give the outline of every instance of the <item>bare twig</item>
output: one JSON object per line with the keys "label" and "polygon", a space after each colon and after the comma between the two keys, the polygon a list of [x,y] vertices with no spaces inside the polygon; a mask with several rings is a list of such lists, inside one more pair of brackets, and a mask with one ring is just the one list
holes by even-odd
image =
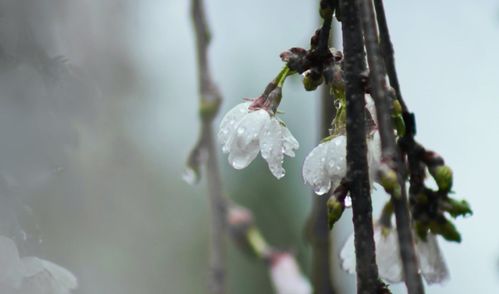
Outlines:
{"label": "bare twig", "polygon": [[225,268],[226,250],[225,238],[227,201],[223,196],[221,179],[216,156],[212,122],[218,110],[218,106],[221,100],[220,92],[212,80],[208,62],[208,47],[210,39],[206,17],[202,0],[192,0],[192,18],[194,25],[196,37],[198,66],[199,66],[200,96],[200,110],[202,117],[201,136],[189,160],[189,164],[192,168],[193,158],[198,161],[194,163],[199,165],[202,157],[206,156],[206,161],[205,165],[208,189],[209,200],[212,212],[211,223],[211,230],[210,277],[210,285],[211,293],[220,294],[226,293],[226,272]]}
{"label": "bare twig", "polygon": [[409,293],[424,293],[424,289],[422,283],[418,270],[412,233],[405,186],[405,182],[403,174],[404,168],[400,152],[397,147],[395,140],[391,118],[391,107],[389,98],[386,91],[385,72],[377,35],[374,9],[370,0],[357,0],[363,27],[369,65],[372,90],[371,94],[375,101],[382,147],[383,158],[391,168],[397,171],[397,175],[401,193],[396,197],[392,197],[393,206],[395,211],[400,248],[406,285]]}
{"label": "bare twig", "polygon": [[341,1],[342,24],[344,55],[344,68],[346,85],[347,111],[347,161],[348,171],[347,176],[350,183],[350,193],[352,200],[352,206],[355,241],[357,284],[357,292],[362,294],[377,293],[381,286],[379,279],[375,253],[375,246],[373,236],[372,208],[370,191],[369,174],[367,159],[366,128],[365,123],[365,102],[361,74],[365,69],[363,39],[356,7],[354,1]]}

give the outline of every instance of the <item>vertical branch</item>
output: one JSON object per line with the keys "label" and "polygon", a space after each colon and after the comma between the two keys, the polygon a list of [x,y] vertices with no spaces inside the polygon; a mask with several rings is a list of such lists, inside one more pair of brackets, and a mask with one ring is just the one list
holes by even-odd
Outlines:
{"label": "vertical branch", "polygon": [[397,148],[391,118],[391,108],[389,99],[387,95],[385,81],[385,71],[378,41],[373,7],[371,0],[357,0],[359,7],[363,27],[369,65],[372,91],[372,95],[375,101],[382,147],[382,153],[384,159],[390,167],[397,171],[398,180],[401,190],[399,197],[392,197],[392,201],[396,217],[397,229],[399,240],[405,280],[408,291],[408,293],[424,293],[421,277],[418,272],[418,268],[416,258],[410,221],[404,178],[402,174],[404,168],[400,152]]}
{"label": "vertical branch", "polygon": [[352,200],[353,221],[355,238],[357,289],[357,293],[377,293],[380,287],[375,255],[375,246],[373,236],[372,207],[371,201],[367,152],[365,118],[365,104],[364,93],[362,85],[361,74],[365,69],[363,40],[356,7],[354,1],[342,0],[341,4],[343,40],[344,46],[344,68],[346,84],[347,112],[347,164],[348,168],[347,177],[350,182],[350,193]]}
{"label": "vertical branch", "polygon": [[225,293],[225,270],[226,248],[224,235],[226,228],[226,217],[227,201],[223,196],[221,179],[217,162],[212,124],[213,119],[217,112],[221,99],[220,92],[212,80],[208,60],[208,47],[210,39],[207,21],[202,0],[192,0],[192,20],[194,24],[196,39],[197,57],[199,69],[200,111],[202,118],[201,137],[193,153],[200,157],[206,156],[205,168],[207,180],[209,200],[212,214],[211,221],[211,230],[210,277],[210,285],[211,293],[220,294]]}
{"label": "vertical branch", "polygon": [[[312,282],[314,286],[314,293],[319,294],[328,294],[335,293],[333,285],[331,269],[331,251],[330,230],[328,224],[328,219],[327,202],[329,197],[325,195],[319,196],[312,192],[313,204],[313,209],[310,217],[309,238],[311,240],[312,248]],[[334,102],[333,98],[330,94],[327,85],[321,88],[321,100],[320,109],[321,113],[320,128],[320,134],[321,138],[329,136],[329,129],[335,113]]]}

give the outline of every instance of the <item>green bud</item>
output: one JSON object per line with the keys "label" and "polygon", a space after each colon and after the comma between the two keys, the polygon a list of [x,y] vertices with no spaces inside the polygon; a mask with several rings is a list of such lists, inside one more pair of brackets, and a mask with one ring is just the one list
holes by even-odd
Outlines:
{"label": "green bud", "polygon": [[330,229],[332,229],[334,225],[340,218],[345,208],[344,204],[339,201],[336,197],[333,196],[328,199],[327,203],[328,211],[328,224]]}
{"label": "green bud", "polygon": [[460,243],[461,241],[461,237],[455,226],[449,220],[445,220],[445,222],[441,223],[434,221],[433,220],[430,224],[430,229],[434,234],[438,234],[442,236],[446,240]]}
{"label": "green bud", "polygon": [[381,167],[380,172],[379,170],[380,178],[380,183],[387,192],[391,194],[395,197],[397,198],[401,196],[401,189],[399,184],[397,175],[394,170],[385,165],[385,166]]}
{"label": "green bud", "polygon": [[315,77],[313,75],[305,74],[303,80],[303,84],[306,91],[313,91],[317,89],[317,87],[323,83],[323,76]]}
{"label": "green bud", "polygon": [[209,120],[215,117],[219,109],[221,102],[219,99],[214,99],[206,100],[208,99],[203,99],[200,104],[199,110],[199,114],[202,119],[205,120]]}
{"label": "green bud", "polygon": [[467,201],[465,200],[460,200],[460,201],[450,198],[449,198],[445,200],[445,202],[444,209],[453,217],[455,218],[459,216],[461,216],[472,215],[473,213]]}
{"label": "green bud", "polygon": [[440,165],[436,167],[429,169],[430,173],[433,177],[435,180],[440,191],[444,191],[447,192],[451,190],[452,186],[453,179],[453,175],[452,171],[450,167],[445,165]]}
{"label": "green bud", "polygon": [[396,115],[398,116],[392,116],[394,125],[398,136],[401,137],[405,136],[406,130],[405,122],[404,121],[402,116],[400,115]]}
{"label": "green bud", "polygon": [[393,115],[396,116],[402,115],[402,107],[399,101],[395,99],[392,103]]}

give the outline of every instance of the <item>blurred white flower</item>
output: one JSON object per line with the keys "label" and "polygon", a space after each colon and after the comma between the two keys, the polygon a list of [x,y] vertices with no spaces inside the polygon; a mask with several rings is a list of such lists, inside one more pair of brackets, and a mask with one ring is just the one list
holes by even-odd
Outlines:
{"label": "blurred white flower", "polygon": [[285,172],[282,166],[284,155],[294,157],[294,150],[299,147],[298,142],[283,123],[265,109],[260,109],[250,110],[252,102],[246,102],[238,105],[229,111],[222,120],[218,134],[218,138],[222,146],[222,151],[229,154],[228,158],[230,165],[236,169],[242,169],[246,167],[255,159],[259,152],[267,162],[270,170],[275,177],[279,179],[283,177]]}
{"label": "blurred white flower", "polygon": [[292,255],[288,253],[274,253],[271,257],[270,274],[272,283],[277,294],[308,294],[312,293],[312,288],[309,282],[303,274],[302,274],[296,261]]}
{"label": "blurred white flower", "polygon": [[[347,170],[346,161],[346,135],[339,135],[328,141],[323,142],[313,149],[306,158],[303,167],[302,173],[305,183],[311,185],[315,193],[319,195],[323,195],[331,189],[335,189],[346,175]],[[367,138],[367,154],[368,164],[370,168],[370,177],[372,182],[378,168],[381,156],[381,150],[379,132],[375,131],[372,135]]]}
{"label": "blurred white flower", "polygon": [[77,280],[75,276],[66,269],[49,261],[34,257],[20,257],[18,250],[14,242],[9,238],[0,235],[0,293],[5,294],[69,294],[73,290],[77,288]]}
{"label": "blurred white flower", "polygon": [[[388,283],[398,283],[403,281],[403,268],[399,253],[398,235],[395,228],[388,228],[378,224],[374,224],[374,238],[376,249],[376,261],[378,266],[379,276]],[[435,235],[429,233],[425,242],[416,236],[416,252],[421,273],[428,284],[444,283],[449,277],[448,269],[441,252]],[[352,234],[347,240],[340,253],[342,268],[350,274],[355,274],[356,264],[354,242],[354,235]]]}

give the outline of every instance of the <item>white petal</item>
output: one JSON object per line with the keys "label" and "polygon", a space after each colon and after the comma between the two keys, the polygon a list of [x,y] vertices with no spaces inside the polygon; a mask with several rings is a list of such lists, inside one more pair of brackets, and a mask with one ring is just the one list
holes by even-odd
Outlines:
{"label": "white petal", "polygon": [[[245,102],[237,105],[226,113],[220,124],[219,130],[217,136],[218,134],[218,139],[222,146],[226,146],[229,139],[232,135],[237,125],[242,118],[249,112],[248,108],[251,102]],[[228,152],[225,149],[224,152]]]}
{"label": "white petal", "polygon": [[356,271],[356,260],[355,251],[354,238],[354,234],[352,233],[347,240],[343,246],[340,252],[341,266],[343,270],[350,274],[354,274]]}
{"label": "white petal", "polygon": [[341,180],[345,177],[347,172],[346,153],[346,136],[342,135],[334,138],[328,142],[327,141],[328,147],[326,161],[327,162],[326,166],[329,176],[331,180],[331,189],[335,189],[339,184]]}
{"label": "white petal", "polygon": [[239,169],[244,168],[250,164],[252,160],[256,157],[259,151],[259,137],[263,127],[269,121],[270,117],[267,111],[263,110],[256,110],[258,111],[251,112],[244,116],[237,125],[232,135],[227,142],[229,145],[228,149],[229,155],[229,162],[234,168]]}
{"label": "white petal", "polygon": [[426,242],[417,238],[416,246],[416,250],[419,258],[419,263],[422,274],[428,284],[441,283],[446,282],[449,278],[449,272],[446,264],[437,242],[436,236],[432,234],[428,234]]}
{"label": "white petal", "polygon": [[70,290],[76,289],[78,285],[76,277],[66,269],[49,261],[34,257],[25,257],[21,260],[26,278],[21,288],[21,293],[30,293],[65,294],[70,293]]}
{"label": "white petal", "polygon": [[20,259],[18,250],[16,245],[12,239],[2,236],[0,236],[0,286],[7,287],[17,288],[20,284],[22,279],[22,274],[20,270]]}
{"label": "white petal", "polygon": [[373,98],[372,99],[371,95],[366,94],[365,96],[366,106],[367,109],[371,115],[372,118],[376,124],[377,126],[377,117],[375,105]]}
{"label": "white petal", "polygon": [[331,186],[331,181],[329,176],[327,172],[325,163],[328,150],[328,142],[324,142],[315,147],[308,155],[305,160],[303,166],[302,173],[305,183],[311,185],[315,193],[319,195],[322,195],[329,191]]}
{"label": "white petal", "polygon": [[378,267],[379,275],[382,279],[389,283],[397,283],[403,281],[403,269],[400,256],[398,241],[398,234],[394,228],[387,229],[384,234],[381,226],[375,224],[374,231],[374,237],[376,249],[376,259]]}
{"label": "white petal", "polygon": [[273,285],[275,290],[277,294],[312,294],[312,288],[309,282],[303,275],[300,270],[296,261],[290,254],[283,254],[283,255],[276,257],[276,259],[271,266],[270,274]]}
{"label": "white petal", "polygon": [[370,180],[371,184],[375,181],[377,180],[377,174],[379,167],[381,159],[381,147],[380,136],[378,131],[375,131],[371,138],[370,137],[367,141],[368,152],[367,153],[368,163],[370,171]]}
{"label": "white petal", "polygon": [[279,179],[284,176],[285,172],[282,166],[284,156],[283,152],[284,150],[282,138],[282,130],[281,126],[279,122],[276,118],[271,118],[265,125],[260,135],[260,149],[262,157],[268,162],[269,169],[275,177]]}
{"label": "white petal", "polygon": [[295,137],[294,137],[286,126],[281,125],[282,141],[283,139],[284,152],[287,156],[294,157],[295,155],[294,150],[298,149],[299,148],[299,144]]}

